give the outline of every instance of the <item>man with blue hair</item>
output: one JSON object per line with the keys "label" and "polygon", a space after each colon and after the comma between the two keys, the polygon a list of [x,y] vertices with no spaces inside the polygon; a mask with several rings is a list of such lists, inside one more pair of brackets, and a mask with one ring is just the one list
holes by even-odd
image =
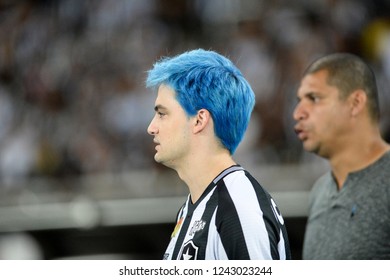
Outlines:
{"label": "man with blue hair", "polygon": [[171,240],[164,255],[164,259],[200,260],[209,259],[291,259],[287,233],[283,219],[274,201],[267,191],[242,167],[235,162],[232,155],[243,137],[248,125],[255,101],[254,94],[250,86],[241,73],[229,59],[215,52],[198,49],[181,54],[172,58],[164,58],[156,63],[148,73],[146,86],[156,89],[155,115],[148,128],[148,133],[154,137],[153,141],[156,145],[155,161],[175,170],[188,187],[190,194],[178,213],[175,228],[171,236]]}

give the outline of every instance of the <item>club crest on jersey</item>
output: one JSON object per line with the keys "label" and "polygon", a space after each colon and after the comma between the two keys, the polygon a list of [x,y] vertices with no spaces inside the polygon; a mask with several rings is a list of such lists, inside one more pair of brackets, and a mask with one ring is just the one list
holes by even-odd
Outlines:
{"label": "club crest on jersey", "polygon": [[191,239],[190,241],[186,242],[183,247],[180,253],[180,260],[197,260],[198,248],[199,247],[195,245]]}
{"label": "club crest on jersey", "polygon": [[192,236],[197,232],[203,230],[206,224],[206,222],[202,220],[197,220],[199,221],[195,221],[194,224],[189,233],[190,236]]}

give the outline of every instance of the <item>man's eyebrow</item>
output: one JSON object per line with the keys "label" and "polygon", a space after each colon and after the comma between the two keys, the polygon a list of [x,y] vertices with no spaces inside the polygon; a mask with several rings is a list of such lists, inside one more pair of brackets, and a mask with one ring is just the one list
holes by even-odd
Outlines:
{"label": "man's eyebrow", "polygon": [[314,96],[312,95],[317,95],[317,92],[313,91],[307,91],[309,92],[305,92],[301,94],[299,94],[296,96],[300,99],[307,97]]}
{"label": "man's eyebrow", "polygon": [[154,108],[154,109],[156,112],[160,110],[166,110],[167,108],[162,105],[158,104],[160,105],[156,105]]}

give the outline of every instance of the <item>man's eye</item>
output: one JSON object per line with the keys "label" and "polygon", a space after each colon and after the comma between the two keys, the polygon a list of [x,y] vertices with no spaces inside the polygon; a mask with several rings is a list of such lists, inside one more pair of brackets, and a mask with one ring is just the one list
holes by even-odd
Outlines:
{"label": "man's eye", "polygon": [[309,95],[308,97],[312,102],[316,103],[321,99],[317,96],[313,95]]}
{"label": "man's eye", "polygon": [[157,114],[160,118],[161,117],[165,116],[165,113],[159,112],[157,112]]}

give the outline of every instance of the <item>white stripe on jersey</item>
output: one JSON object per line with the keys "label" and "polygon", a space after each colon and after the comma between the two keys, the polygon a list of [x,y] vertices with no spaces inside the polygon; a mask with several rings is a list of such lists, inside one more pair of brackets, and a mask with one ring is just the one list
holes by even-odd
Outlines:
{"label": "white stripe on jersey", "polygon": [[263,213],[259,205],[256,194],[252,185],[252,184],[246,176],[244,171],[236,171],[234,176],[228,176],[223,179],[227,189],[235,205],[237,213],[238,213],[245,239],[249,254],[251,259],[272,259],[270,252],[270,245],[267,230],[263,220]]}
{"label": "white stripe on jersey", "polygon": [[281,229],[279,235],[280,236],[280,240],[278,244],[278,249],[280,257],[280,259],[284,260],[285,258],[286,260],[286,254],[285,249],[284,249],[286,245],[285,242],[282,231]]}
{"label": "white stripe on jersey", "polygon": [[210,260],[228,260],[228,257],[225,250],[221,240],[219,234],[217,234],[217,229],[215,225],[216,214],[218,207],[217,208],[214,212],[211,220],[210,221],[210,225],[208,237],[207,244],[212,244],[212,246],[207,246],[206,248],[205,259]]}
{"label": "white stripe on jersey", "polygon": [[[171,236],[171,238],[163,258],[169,260],[171,260],[172,256],[172,253],[175,247],[177,239],[180,234],[182,230],[182,224],[179,229],[175,232],[174,236]],[[188,207],[189,199],[189,195],[186,202],[186,203],[179,212],[180,212],[177,218],[176,223],[178,223],[181,218],[187,216]]]}

